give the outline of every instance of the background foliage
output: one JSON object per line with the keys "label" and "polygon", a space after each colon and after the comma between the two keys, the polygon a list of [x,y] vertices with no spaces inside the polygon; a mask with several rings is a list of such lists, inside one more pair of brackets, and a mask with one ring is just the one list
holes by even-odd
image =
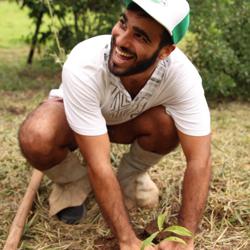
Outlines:
{"label": "background foliage", "polygon": [[250,1],[234,0],[222,0],[208,1],[190,0],[191,10],[191,31],[194,35],[195,39],[187,44],[187,51],[195,64],[196,64],[202,75],[207,95],[213,98],[228,97],[241,97],[249,99],[250,91],[250,48],[249,44],[250,36]]}
{"label": "background foliage", "polygon": [[[36,28],[30,39],[31,41],[31,54],[28,59],[28,63],[32,62],[33,51],[35,47],[46,43],[51,45],[52,40],[52,50],[54,49],[53,36],[53,29],[56,29],[61,45],[67,53],[79,42],[93,36],[100,34],[105,34],[110,32],[113,25],[117,19],[117,13],[120,13],[121,4],[119,1],[111,0],[94,1],[92,0],[80,0],[76,1],[72,0],[48,0],[50,1],[42,0],[16,0],[20,5],[21,8],[27,7],[29,10],[29,16],[34,21]],[[57,22],[46,22],[46,17],[51,19],[48,3],[49,1],[53,14],[53,18]]]}

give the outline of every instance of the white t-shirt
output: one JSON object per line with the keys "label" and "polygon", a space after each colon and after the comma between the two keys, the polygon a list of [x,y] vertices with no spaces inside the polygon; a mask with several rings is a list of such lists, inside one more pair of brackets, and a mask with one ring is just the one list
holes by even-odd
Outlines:
{"label": "white t-shirt", "polygon": [[67,119],[71,128],[77,133],[83,135],[100,135],[107,132],[107,125],[119,124],[134,118],[152,107],[160,105],[165,106],[167,112],[173,119],[178,130],[188,135],[197,136],[203,136],[210,133],[210,116],[208,107],[204,95],[201,78],[196,69],[186,56],[177,47],[167,59],[160,61],[152,76],[133,100],[130,95],[121,83],[120,78],[111,74],[108,68],[108,60],[110,49],[111,35],[104,35],[89,39],[78,44],[71,52],[63,68],[62,79],[62,83],[59,89],[50,91],[50,96],[63,97]]}

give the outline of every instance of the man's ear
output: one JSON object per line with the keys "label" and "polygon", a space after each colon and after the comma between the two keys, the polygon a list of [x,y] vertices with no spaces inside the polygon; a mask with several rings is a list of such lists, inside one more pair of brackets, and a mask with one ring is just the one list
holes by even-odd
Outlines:
{"label": "man's ear", "polygon": [[163,60],[167,57],[175,50],[176,46],[174,45],[166,45],[168,46],[164,46],[161,50],[159,54],[159,59],[162,60]]}

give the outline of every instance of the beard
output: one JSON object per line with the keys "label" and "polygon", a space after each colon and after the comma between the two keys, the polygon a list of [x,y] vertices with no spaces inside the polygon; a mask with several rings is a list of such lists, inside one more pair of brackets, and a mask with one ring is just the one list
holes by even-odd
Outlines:
{"label": "beard", "polygon": [[[119,68],[117,68],[116,64],[112,62],[112,59],[111,59],[114,52],[116,42],[114,37],[112,37],[111,42],[111,49],[108,61],[108,67],[111,73],[119,77],[128,76],[144,72],[145,71],[155,63],[158,57],[159,53],[161,49],[160,47],[152,54],[150,58],[138,61],[132,66],[128,68],[123,70],[119,70]],[[134,57],[136,61],[137,59],[137,55],[130,51],[129,49],[122,47],[123,51],[128,53],[130,54],[134,54]]]}

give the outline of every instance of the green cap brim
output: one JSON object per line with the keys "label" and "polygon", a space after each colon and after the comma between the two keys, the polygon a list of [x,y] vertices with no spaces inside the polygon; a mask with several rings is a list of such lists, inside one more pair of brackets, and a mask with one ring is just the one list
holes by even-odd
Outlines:
{"label": "green cap brim", "polygon": [[181,40],[187,31],[190,23],[190,15],[188,14],[177,26],[173,29],[172,34],[173,43],[176,44]]}

